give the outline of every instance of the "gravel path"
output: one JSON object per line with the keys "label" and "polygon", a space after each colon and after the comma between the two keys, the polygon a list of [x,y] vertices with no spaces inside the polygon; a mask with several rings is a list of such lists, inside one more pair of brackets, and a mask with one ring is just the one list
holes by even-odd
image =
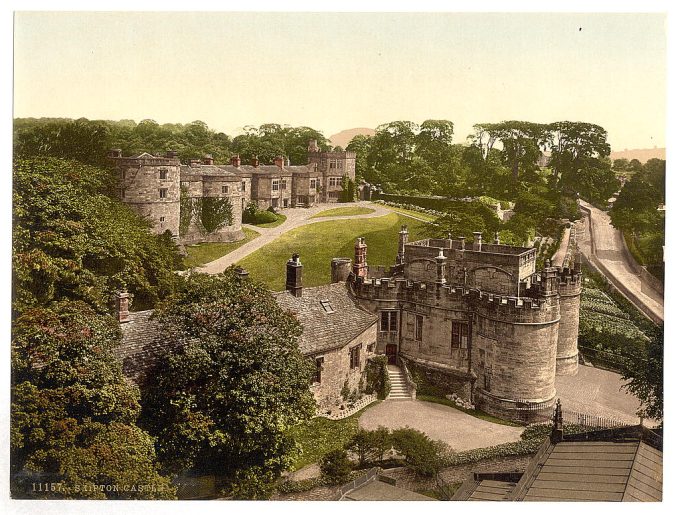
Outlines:
{"label": "gravel path", "polygon": [[460,451],[491,446],[519,440],[524,428],[497,424],[485,421],[448,406],[416,400],[386,400],[374,407],[368,408],[359,419],[359,427],[369,430],[382,426],[392,429],[408,427],[422,431],[431,438],[444,441],[456,451]]}
{"label": "gravel path", "polygon": [[585,232],[577,241],[581,250],[588,258],[592,254],[591,239],[594,244],[596,255],[606,273],[618,279],[628,291],[632,295],[638,299],[663,321],[664,314],[664,300],[662,296],[646,284],[629,266],[623,253],[628,251],[623,247],[622,237],[618,230],[611,225],[608,214],[581,200],[582,204],[591,211],[592,235],[586,218],[585,225]]}
{"label": "gravel path", "polygon": [[[367,201],[363,201],[350,204],[340,204],[334,203],[320,204],[310,208],[292,208],[278,210],[287,217],[286,221],[277,227],[265,228],[244,224],[244,226],[255,230],[262,235],[218,259],[208,263],[197,269],[199,272],[211,274],[221,273],[229,266],[236,263],[265,245],[275,240],[285,233],[301,226],[324,221],[350,219],[372,218],[384,216],[393,212],[385,207]],[[372,213],[350,216],[338,216],[310,218],[322,211],[339,207],[366,207],[376,210]]]}

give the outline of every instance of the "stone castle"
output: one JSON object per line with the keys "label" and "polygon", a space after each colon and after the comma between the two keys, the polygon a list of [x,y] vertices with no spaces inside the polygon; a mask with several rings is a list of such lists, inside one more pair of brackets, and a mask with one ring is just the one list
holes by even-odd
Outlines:
{"label": "stone castle", "polygon": [[[356,154],[352,152],[325,152],[320,150],[315,140],[310,140],[308,148],[308,165],[290,166],[282,156],[276,157],[272,165],[262,165],[256,157],[249,165],[242,164],[239,155],[233,156],[227,165],[215,164],[211,155],[182,164],[174,151],[168,151],[163,157],[144,153],[124,158],[120,149],[111,150],[108,155],[120,174],[120,198],[137,213],[151,221],[154,233],[169,231],[180,243],[193,243],[211,241],[234,241],[244,237],[241,229],[242,213],[251,200],[261,209],[274,208],[307,207],[320,202],[336,202],[342,189],[344,176],[355,181]],[[210,232],[195,217],[186,217],[192,221],[183,224],[182,209],[189,209],[204,199],[227,200],[232,214],[226,222]]]}
{"label": "stone castle", "polygon": [[[389,268],[368,266],[366,259],[368,249],[363,237],[356,241],[354,262],[347,258],[334,258],[331,264],[332,284],[344,287],[333,295],[351,297],[358,307],[377,316],[371,341],[344,339],[337,349],[343,357],[332,357],[333,369],[325,366],[326,386],[325,400],[330,401],[329,390],[338,392],[343,385],[351,387],[360,380],[352,366],[375,354],[387,355],[389,364],[399,365],[426,378],[445,392],[472,403],[479,409],[502,418],[528,422],[550,413],[555,401],[555,374],[575,375],[578,368],[578,330],[581,284],[580,262],[572,268],[556,268],[547,263],[545,269],[536,272],[536,249],[482,242],[482,234],[477,232],[471,245],[463,239],[431,239],[409,242],[405,225],[400,232],[396,264]],[[316,288],[303,288],[300,258],[296,257],[287,264],[286,292],[276,294],[280,304],[296,313],[304,326],[316,323],[323,314],[323,294]],[[311,343],[306,353],[315,360],[319,369],[330,361],[322,349]],[[333,328],[330,318],[324,326],[327,332],[353,325],[339,316]],[[357,325],[355,333],[365,335],[366,325]],[[309,302],[320,305],[316,314],[308,309]]]}

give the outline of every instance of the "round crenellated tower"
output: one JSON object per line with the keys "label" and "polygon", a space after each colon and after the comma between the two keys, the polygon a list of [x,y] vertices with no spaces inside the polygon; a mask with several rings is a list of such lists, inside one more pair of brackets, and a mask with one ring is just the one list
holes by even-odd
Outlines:
{"label": "round crenellated tower", "polygon": [[482,295],[474,304],[476,334],[473,338],[473,370],[477,377],[475,388],[475,405],[480,409],[500,417],[526,422],[530,422],[551,410],[555,399],[555,362],[557,351],[560,311],[557,285],[558,270],[549,266],[541,272],[541,281],[535,298],[512,298]]}
{"label": "round crenellated tower", "polygon": [[559,273],[558,290],[560,298],[560,318],[556,362],[556,375],[575,375],[578,370],[578,335],[581,286],[582,278],[580,264],[576,262],[573,269],[563,268]]}
{"label": "round crenellated tower", "polygon": [[121,200],[140,215],[146,218],[152,223],[153,231],[159,234],[169,230],[173,236],[179,236],[180,202],[180,162],[175,152],[169,151],[162,157],[145,153],[130,157],[123,157],[119,149],[111,151],[108,156],[114,163],[120,174],[120,190]]}

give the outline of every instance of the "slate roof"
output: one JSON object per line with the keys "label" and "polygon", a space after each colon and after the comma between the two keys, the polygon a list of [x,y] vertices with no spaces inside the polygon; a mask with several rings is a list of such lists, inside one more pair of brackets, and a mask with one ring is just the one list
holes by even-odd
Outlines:
{"label": "slate roof", "polygon": [[483,480],[483,473],[463,483],[456,492],[452,500],[541,501],[662,501],[663,455],[661,448],[661,437],[640,426],[630,426],[621,428],[570,435],[565,435],[563,441],[551,442],[550,438],[546,439],[527,466],[526,470],[517,483],[511,482]]}
{"label": "slate roof", "polygon": [[153,310],[145,310],[147,311],[131,312],[129,321],[121,324],[121,330],[123,334],[122,342],[114,351],[115,355],[122,363],[124,375],[137,384],[143,382],[145,372],[155,364],[162,353],[167,349],[178,345],[175,341],[164,340],[159,337],[159,323],[151,318]]}
{"label": "slate roof", "polygon": [[[282,308],[292,311],[303,326],[303,333],[299,343],[302,353],[306,355],[322,352],[344,346],[367,329],[376,322],[378,317],[359,306],[351,296],[344,283],[335,283],[318,287],[302,288],[302,297],[294,297],[289,291],[279,292],[274,294],[277,301]],[[329,314],[323,307],[320,301],[328,301],[333,311]]]}
{"label": "slate roof", "polygon": [[202,165],[198,166],[180,165],[180,174],[182,177],[187,176],[218,176],[230,180],[236,180],[238,179],[235,173],[224,168],[213,165]]}
{"label": "slate roof", "polygon": [[505,496],[509,494],[515,487],[517,483],[491,480],[476,480],[472,479],[463,483],[457,490],[452,500],[487,501],[501,501],[505,500]]}
{"label": "slate roof", "polygon": [[340,500],[343,501],[436,501],[433,498],[402,488],[388,484],[379,480],[372,480],[344,495]]}

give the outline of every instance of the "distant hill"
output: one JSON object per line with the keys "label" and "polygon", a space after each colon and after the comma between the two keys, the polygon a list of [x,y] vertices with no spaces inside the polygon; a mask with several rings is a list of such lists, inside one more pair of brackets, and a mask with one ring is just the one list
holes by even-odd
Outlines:
{"label": "distant hill", "polygon": [[620,151],[611,152],[610,159],[613,160],[622,158],[630,160],[635,159],[639,160],[643,164],[647,161],[654,158],[665,160],[666,158],[666,149],[665,148],[639,149],[633,149],[631,150],[627,149]]}
{"label": "distant hill", "polygon": [[352,138],[358,135],[363,135],[372,136],[375,134],[375,130],[370,128],[354,128],[350,129],[344,130],[336,134],[332,135],[329,139],[333,147],[340,146],[344,149],[348,145]]}

